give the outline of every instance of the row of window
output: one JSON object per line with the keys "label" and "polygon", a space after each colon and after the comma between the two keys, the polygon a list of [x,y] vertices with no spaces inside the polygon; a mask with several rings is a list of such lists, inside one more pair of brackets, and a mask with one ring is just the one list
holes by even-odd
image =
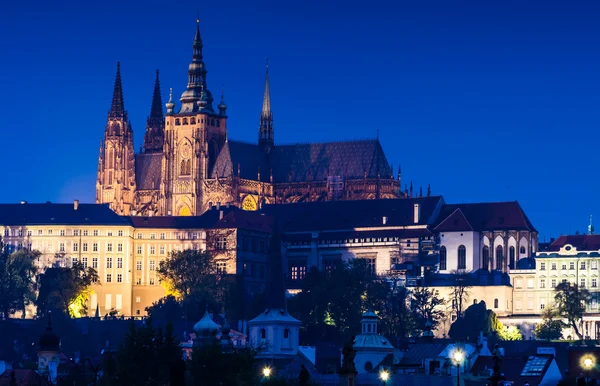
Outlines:
{"label": "row of window", "polygon": [[[196,118],[192,116],[189,120],[186,118],[181,118],[183,119],[177,118],[175,120],[175,124],[176,126],[183,125],[189,125],[187,124],[193,125],[197,123]],[[219,127],[220,127],[220,120],[210,118],[212,119],[207,119],[207,124],[212,126]],[[200,123],[204,123],[204,118],[200,118]]]}
{"label": "row of window", "polygon": [[[517,278],[514,283],[515,288],[523,288],[523,279]],[[590,283],[591,288],[598,288],[598,278],[591,278]],[[527,281],[527,289],[534,289],[534,279],[530,277]],[[546,289],[546,279],[542,277],[539,281],[539,289]],[[580,278],[579,282],[579,286],[583,288],[587,287],[587,278]],[[550,284],[551,288],[556,288],[558,279],[551,279]],[[560,281],[565,283],[570,280],[565,278]],[[571,279],[571,283],[575,284],[575,279]]]}
{"label": "row of window", "polygon": [[[589,308],[590,309],[594,309],[594,310],[598,308],[598,304],[597,299],[593,298],[592,298],[588,304]],[[534,302],[533,298],[529,298],[527,301],[527,310],[533,310],[534,308]],[[516,300],[515,301],[515,310],[519,311],[523,309],[522,306],[522,300],[518,299]],[[546,305],[546,302],[544,298],[540,298],[539,308],[540,310],[544,310]]]}
{"label": "row of window", "polygon": [[[50,236],[54,235],[65,236],[86,236],[86,237],[91,235],[95,237],[102,235],[102,232],[99,230],[94,230],[90,231],[86,229],[81,231],[77,229],[60,229],[56,235],[53,229],[46,229],[44,234],[44,229],[38,229],[36,233],[32,230],[27,230],[25,233],[28,238],[34,235],[34,232],[38,236],[43,236],[45,235]],[[16,229],[12,230],[6,229],[4,231],[4,236],[8,237],[10,236],[23,237],[24,235],[23,229]],[[117,236],[122,237],[126,234],[123,230],[118,230],[116,233]],[[114,236],[115,232],[113,231],[106,231],[106,236]]]}
{"label": "row of window", "polygon": [[[593,270],[598,269],[598,262],[595,260],[591,260],[587,265],[585,261],[581,261],[579,265],[580,270],[586,270],[586,266]],[[574,261],[568,262],[568,270],[575,270],[576,264]],[[540,262],[540,270],[546,270],[546,262]],[[550,265],[552,270],[557,270],[557,266],[558,266],[556,262],[552,262]],[[565,262],[561,263],[561,270],[567,270],[567,263]]]}
{"label": "row of window", "polygon": [[[205,240],[206,238],[206,232],[175,232],[175,238],[179,240],[184,239],[192,239],[192,240],[200,238],[200,239]],[[153,240],[157,239],[164,240],[166,239],[166,233],[162,232],[158,234],[158,239],[156,233],[150,233],[148,236],[149,239]],[[145,234],[141,233],[137,233],[136,238],[139,239],[143,239]],[[170,239],[170,233],[169,236]]]}
{"label": "row of window", "polygon": [[[457,250],[458,259],[457,262],[457,269],[466,269],[466,248],[464,245],[460,245]],[[440,247],[440,270],[448,270],[447,263],[447,250],[445,246]]]}

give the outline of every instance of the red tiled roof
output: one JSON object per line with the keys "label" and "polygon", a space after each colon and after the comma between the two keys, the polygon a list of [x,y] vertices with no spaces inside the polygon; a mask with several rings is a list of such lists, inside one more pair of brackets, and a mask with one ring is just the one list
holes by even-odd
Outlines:
{"label": "red tiled roof", "polygon": [[0,377],[0,386],[10,386],[11,378],[13,371],[15,375],[16,384],[20,386],[37,386],[54,385],[43,377],[33,370],[27,369],[15,369],[13,370],[6,370]]}
{"label": "red tiled roof", "polygon": [[600,235],[564,235],[566,236],[561,236],[557,239],[549,246],[543,252],[549,252],[558,251],[566,245],[571,245],[579,251],[596,251],[600,250]]}
{"label": "red tiled roof", "polygon": [[[471,230],[478,231],[505,230],[521,230],[536,231],[536,230],[516,200],[511,202],[499,202],[485,203],[463,204],[454,204],[444,205],[439,217],[440,221],[435,229],[437,231],[467,231]],[[464,220],[460,218],[460,213],[464,218]],[[454,213],[460,210],[459,213]]]}

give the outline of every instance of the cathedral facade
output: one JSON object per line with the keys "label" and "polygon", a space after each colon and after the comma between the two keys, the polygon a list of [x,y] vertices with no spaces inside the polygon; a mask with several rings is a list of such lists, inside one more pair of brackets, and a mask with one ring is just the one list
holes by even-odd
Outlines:
{"label": "cathedral facade", "polygon": [[163,114],[158,71],[156,78],[150,116],[147,120],[143,147],[139,154],[134,153],[133,131],[125,109],[120,70],[118,63],[111,108],[109,111],[103,141],[100,146],[96,192],[96,203],[108,203],[115,212],[122,215],[165,216],[199,215],[214,206],[231,204],[249,210],[255,210],[265,203],[286,203],[310,201],[397,198],[408,196],[408,191],[401,192],[400,171],[395,179],[379,141],[371,140],[285,145],[275,143],[268,70],[267,66],[262,110],[260,116],[257,143],[247,143],[227,139],[227,108],[222,94],[215,111],[213,94],[207,88],[207,72],[202,53],[203,45],[198,25],[193,43],[193,55],[188,71],[188,83],[177,107],[171,93]]}

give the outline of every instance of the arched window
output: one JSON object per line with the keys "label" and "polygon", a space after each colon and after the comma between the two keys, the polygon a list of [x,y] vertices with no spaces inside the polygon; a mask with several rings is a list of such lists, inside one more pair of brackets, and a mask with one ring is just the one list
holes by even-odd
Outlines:
{"label": "arched window", "polygon": [[180,125],[180,119],[178,118],[176,119],[175,120],[175,124],[176,126]]}
{"label": "arched window", "polygon": [[488,246],[484,246],[482,251],[482,255],[483,269],[488,270],[490,270],[489,248]]}
{"label": "arched window", "polygon": [[180,169],[180,175],[187,175],[186,168],[186,160],[181,160]]}
{"label": "arched window", "polygon": [[284,328],[284,333],[283,335],[284,339],[288,339],[290,334],[290,330],[286,328],[285,330]]}
{"label": "arched window", "polygon": [[512,245],[509,249],[509,268],[511,269],[515,269],[515,247],[513,246]]}
{"label": "arched window", "polygon": [[466,248],[464,245],[460,245],[458,248],[458,260],[457,269],[466,269]]}
{"label": "arched window", "polygon": [[499,306],[499,301],[496,297],[496,299],[494,299],[494,308],[496,308],[496,310]]}
{"label": "arched window", "polygon": [[262,328],[260,332],[261,334],[261,339],[266,339],[266,331],[263,327],[263,330]]}
{"label": "arched window", "polygon": [[114,150],[113,148],[109,148],[108,151],[108,169],[110,169],[114,168]]}
{"label": "arched window", "polygon": [[502,246],[498,245],[496,249],[496,269],[499,270],[503,270],[504,263],[503,248]]}
{"label": "arched window", "polygon": [[191,175],[191,160],[187,160],[186,165],[186,169],[187,175]]}
{"label": "arched window", "polygon": [[520,249],[520,254],[526,254],[526,250],[525,246],[521,246]]}
{"label": "arched window", "polygon": [[187,125],[188,123],[188,122],[187,118],[183,118],[183,125]]}
{"label": "arched window", "polygon": [[446,270],[447,268],[447,251],[445,246],[442,246],[440,249],[440,270]]}

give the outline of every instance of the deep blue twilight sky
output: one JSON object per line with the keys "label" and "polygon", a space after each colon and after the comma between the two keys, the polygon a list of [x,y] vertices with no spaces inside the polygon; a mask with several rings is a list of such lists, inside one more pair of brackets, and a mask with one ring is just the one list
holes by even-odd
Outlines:
{"label": "deep blue twilight sky", "polygon": [[229,117],[229,136],[240,140],[256,141],[263,88],[265,59],[268,55],[277,143],[373,138],[378,131],[390,163],[401,164],[404,182],[414,181],[416,191],[430,183],[434,194],[443,194],[447,202],[518,200],[540,232],[540,240],[586,228],[590,214],[600,215],[597,147],[600,127],[600,1],[410,1],[274,0],[170,1],[49,1],[7,2],[0,13],[0,105],[2,109],[2,149],[0,153],[3,175],[0,202],[93,201],[99,141],[102,136],[111,99],[116,61],[121,61],[126,106],[135,132],[136,151],[142,141],[145,122],[150,108],[155,68],[160,70],[164,103],[172,86],[177,100],[185,86],[196,15],[199,8],[209,87],[216,96],[224,84]]}

